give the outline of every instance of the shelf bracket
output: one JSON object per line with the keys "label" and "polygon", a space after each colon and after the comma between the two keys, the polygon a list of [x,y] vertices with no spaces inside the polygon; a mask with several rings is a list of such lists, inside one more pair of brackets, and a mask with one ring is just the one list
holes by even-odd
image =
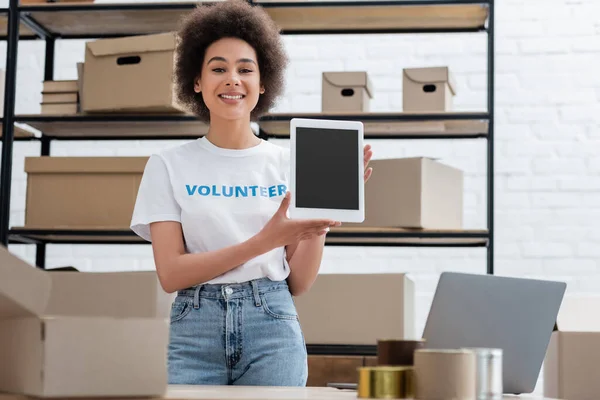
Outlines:
{"label": "shelf bracket", "polygon": [[38,22],[32,17],[27,13],[21,11],[21,21],[34,32],[42,39],[53,39],[57,36],[51,32],[45,27]]}

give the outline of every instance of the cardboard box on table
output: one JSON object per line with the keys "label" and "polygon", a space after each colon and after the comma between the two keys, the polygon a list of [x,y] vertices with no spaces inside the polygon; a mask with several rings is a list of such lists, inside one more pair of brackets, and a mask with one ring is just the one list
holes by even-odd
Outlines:
{"label": "cardboard box on table", "polygon": [[0,392],[16,393],[39,397],[122,396],[159,396],[165,393],[167,386],[166,358],[169,332],[168,314],[170,297],[162,291],[155,272],[92,273],[76,272],[51,272],[39,270],[0,247]]}
{"label": "cardboard box on table", "polygon": [[306,344],[333,344],[376,345],[378,339],[415,339],[414,312],[414,283],[406,274],[319,274],[310,291],[294,299],[305,338]]}
{"label": "cardboard box on table", "polygon": [[[384,274],[320,274],[309,291],[296,298],[295,302],[305,340],[308,345],[359,345],[376,346],[378,339],[415,339],[414,282],[404,274]],[[361,356],[339,353],[337,354],[308,355],[308,386],[325,386],[330,383],[358,383],[358,367],[375,364],[376,357]]]}
{"label": "cardboard box on table", "polygon": [[544,395],[551,398],[558,398],[572,400],[594,400],[600,398],[600,374],[598,370],[600,363],[600,318],[598,312],[600,308],[600,297],[565,297],[557,318],[556,330],[552,333],[544,364]]}

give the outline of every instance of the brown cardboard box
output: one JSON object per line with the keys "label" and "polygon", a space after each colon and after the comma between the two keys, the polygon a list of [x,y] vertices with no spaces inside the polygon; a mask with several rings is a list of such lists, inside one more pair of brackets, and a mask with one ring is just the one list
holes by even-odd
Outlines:
{"label": "brown cardboard box", "polygon": [[411,339],[415,337],[414,316],[414,282],[404,274],[383,274],[320,274],[309,291],[294,299],[305,338],[306,344],[343,344],[376,345],[378,339]]}
{"label": "brown cardboard box", "polygon": [[557,330],[552,334],[545,359],[543,380],[544,388],[544,395],[547,397],[574,400],[595,400],[599,398],[600,390],[600,383],[598,369],[600,362],[600,319],[597,314],[600,307],[600,297],[565,297],[561,306],[557,320]]}
{"label": "brown cardboard box", "polygon": [[365,220],[359,224],[346,223],[345,226],[389,227],[439,229],[463,229],[463,173],[458,169],[446,165],[432,159],[420,157],[413,158],[404,158],[372,160],[369,165],[373,168],[373,173],[369,181],[365,186]]}
{"label": "brown cardboard box", "polygon": [[373,89],[372,84],[366,72],[323,72],[322,77],[322,112],[368,112],[370,109],[370,100],[373,96]]}
{"label": "brown cardboard box", "polygon": [[431,67],[429,68],[411,68],[403,70],[403,111],[408,112],[444,112],[453,110],[453,97],[456,93],[456,85],[448,67]]}
{"label": "brown cardboard box", "polygon": [[82,110],[88,112],[181,112],[174,96],[173,79],[175,36],[172,32],[162,34],[148,35],[111,39],[104,39],[86,43],[83,88]]}
{"label": "brown cardboard box", "polygon": [[99,227],[128,228],[129,226],[139,186],[148,157],[25,157],[25,171],[28,175],[26,200],[25,225],[32,228],[67,227]]}
{"label": "brown cardboard box", "polygon": [[44,80],[42,87],[42,95],[47,94],[60,94],[77,93],[78,88],[77,85],[77,80]]}
{"label": "brown cardboard box", "polygon": [[166,357],[169,333],[168,312],[165,301],[166,294],[162,292],[155,272],[93,274],[77,272],[46,272],[29,265],[0,246],[0,359],[0,392],[18,393],[38,397],[123,396],[161,396],[167,389]]}
{"label": "brown cardboard box", "polygon": [[69,103],[65,102],[66,103],[41,103],[41,115],[76,115],[79,109],[78,102],[73,102]]}
{"label": "brown cardboard box", "polygon": [[[123,272],[113,273],[97,272],[61,272],[49,270],[48,274],[51,278],[52,292],[47,305],[48,312],[72,315],[89,315],[93,316],[107,314],[116,318],[127,318],[134,316],[141,318],[168,318],[173,295],[165,293],[160,285],[155,271],[143,272]],[[136,295],[131,295],[133,289]]]}
{"label": "brown cardboard box", "polygon": [[79,97],[77,89],[77,80],[48,80],[43,82],[41,108],[41,114],[46,115],[75,115],[79,110]]}

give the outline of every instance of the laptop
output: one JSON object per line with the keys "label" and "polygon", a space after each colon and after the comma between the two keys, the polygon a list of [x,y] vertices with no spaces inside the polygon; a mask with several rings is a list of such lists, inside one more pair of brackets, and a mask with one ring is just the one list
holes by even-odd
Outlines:
{"label": "laptop", "polygon": [[503,390],[505,394],[530,393],[534,391],[558,313],[566,288],[566,283],[562,282],[484,275],[445,272],[441,274],[424,330],[425,348],[434,349],[472,347],[499,348],[503,350]]}

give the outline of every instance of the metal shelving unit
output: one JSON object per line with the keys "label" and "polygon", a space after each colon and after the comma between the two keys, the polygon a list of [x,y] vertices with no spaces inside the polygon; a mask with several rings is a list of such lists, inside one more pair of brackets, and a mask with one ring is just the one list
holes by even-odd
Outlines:
{"label": "metal shelving unit", "polygon": [[[269,114],[259,120],[260,136],[266,138],[289,138],[289,120],[294,117],[357,119],[365,122],[365,138],[370,139],[476,139],[487,140],[487,226],[484,230],[442,231],[391,229],[336,228],[328,234],[326,245],[348,246],[487,247],[487,274],[494,274],[494,0],[397,0],[264,2],[248,0],[264,7],[281,28],[283,34],[321,35],[332,34],[375,34],[484,32],[487,36],[487,112],[478,113],[411,114],[405,113],[327,114]],[[38,267],[45,267],[46,244],[145,244],[128,229],[58,229],[9,228],[11,179],[13,143],[18,140],[38,140],[41,144],[41,155],[50,155],[53,140],[142,140],[192,139],[202,135],[206,127],[190,115],[82,115],[68,116],[14,115],[17,49],[20,40],[45,40],[44,80],[54,79],[55,40],[60,39],[93,39],[157,33],[175,30],[182,15],[195,7],[196,3],[70,4],[54,4],[31,6],[18,6],[18,0],[10,0],[9,9],[0,9],[0,38],[7,40],[7,55],[4,117],[2,121],[2,156],[0,190],[0,242],[5,245],[12,243],[32,244],[37,246],[36,260]],[[41,138],[15,135],[14,122],[27,124],[43,132]],[[410,124],[444,123],[443,131],[411,131]]]}

